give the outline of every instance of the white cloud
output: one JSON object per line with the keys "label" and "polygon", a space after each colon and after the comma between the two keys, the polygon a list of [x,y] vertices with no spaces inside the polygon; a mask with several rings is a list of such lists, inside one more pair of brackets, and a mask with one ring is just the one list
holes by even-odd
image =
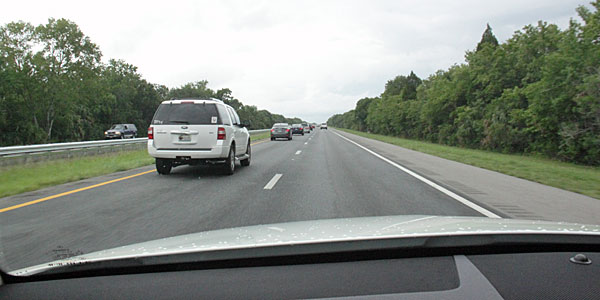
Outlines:
{"label": "white cloud", "polygon": [[299,116],[310,121],[321,122],[331,115],[352,109],[359,98],[380,95],[386,81],[398,75],[407,75],[412,69],[423,79],[437,70],[462,62],[465,50],[475,48],[488,21],[501,41],[525,25],[543,20],[565,27],[569,19],[576,16],[574,8],[587,2],[569,0],[547,1],[542,0],[528,1],[391,1],[141,1],[137,2],[113,1],[94,2],[70,1],[16,1],[4,4],[0,23],[22,20],[37,24],[46,22],[48,17],[67,18],[75,22],[100,46],[105,58],[123,59],[136,66],[147,80],[172,87],[195,81],[207,79],[213,89],[229,87],[242,102],[288,116]]}

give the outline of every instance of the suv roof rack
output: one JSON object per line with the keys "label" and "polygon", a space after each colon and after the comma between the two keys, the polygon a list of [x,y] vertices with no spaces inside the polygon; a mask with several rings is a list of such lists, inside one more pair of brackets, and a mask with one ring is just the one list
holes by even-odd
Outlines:
{"label": "suv roof rack", "polygon": [[172,98],[168,100],[163,100],[166,101],[172,101],[187,100],[204,101],[213,101],[218,102],[224,104],[225,104],[223,100],[215,98],[202,99],[196,98]]}
{"label": "suv roof rack", "polygon": [[167,100],[174,100],[211,100],[215,101],[224,102],[220,99],[214,98],[210,98],[204,99],[197,97],[188,97],[180,98],[174,97]]}

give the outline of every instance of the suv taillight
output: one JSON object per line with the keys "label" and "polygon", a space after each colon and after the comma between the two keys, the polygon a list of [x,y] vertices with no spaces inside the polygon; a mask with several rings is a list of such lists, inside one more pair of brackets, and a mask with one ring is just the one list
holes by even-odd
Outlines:
{"label": "suv taillight", "polygon": [[218,127],[217,136],[217,140],[225,140],[226,138],[226,132],[224,127]]}
{"label": "suv taillight", "polygon": [[151,140],[153,139],[153,127],[149,127],[148,130],[148,139]]}

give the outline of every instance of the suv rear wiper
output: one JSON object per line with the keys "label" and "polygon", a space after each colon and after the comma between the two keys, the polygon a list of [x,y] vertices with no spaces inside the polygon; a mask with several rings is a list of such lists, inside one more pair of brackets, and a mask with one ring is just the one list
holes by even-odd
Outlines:
{"label": "suv rear wiper", "polygon": [[168,121],[172,123],[183,124],[189,124],[189,122],[188,121],[174,120],[170,120],[172,121]]}

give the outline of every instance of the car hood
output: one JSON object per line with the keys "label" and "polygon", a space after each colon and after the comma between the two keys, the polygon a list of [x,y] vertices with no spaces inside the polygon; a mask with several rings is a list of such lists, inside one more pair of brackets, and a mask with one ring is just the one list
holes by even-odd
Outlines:
{"label": "car hood", "polygon": [[59,260],[14,271],[8,274],[21,276],[39,273],[54,268],[76,264],[128,258],[135,258],[188,253],[286,245],[292,245],[380,239],[467,235],[510,234],[559,234],[600,235],[600,225],[588,225],[558,222],[505,219],[496,219],[481,217],[451,217],[412,215],[402,216],[370,217],[318,220],[242,227],[195,233],[166,238],[109,249]]}

